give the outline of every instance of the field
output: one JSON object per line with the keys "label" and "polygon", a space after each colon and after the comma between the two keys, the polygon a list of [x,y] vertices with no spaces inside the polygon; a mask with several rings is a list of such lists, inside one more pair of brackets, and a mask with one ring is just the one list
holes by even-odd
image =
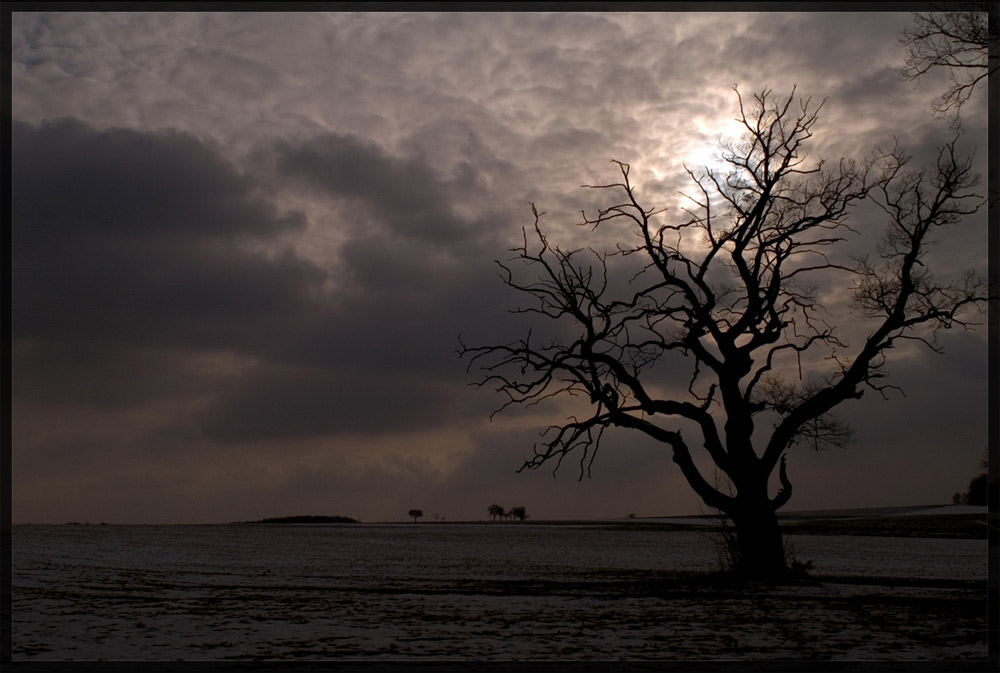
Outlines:
{"label": "field", "polygon": [[[985,669],[987,653],[987,545],[984,534],[964,535],[954,531],[985,532],[985,513],[923,519],[929,532],[951,525],[953,536],[922,537],[920,516],[880,517],[885,529],[910,535],[842,535],[846,520],[808,516],[787,524],[793,556],[813,564],[811,581],[780,587],[736,585],[715,574],[717,536],[707,527],[664,520],[635,520],[581,524],[527,523],[164,526],[14,526],[13,639],[15,660],[441,660],[487,661],[694,660],[800,660],[961,661],[966,670]],[[870,520],[861,527],[870,534],[881,524]]]}

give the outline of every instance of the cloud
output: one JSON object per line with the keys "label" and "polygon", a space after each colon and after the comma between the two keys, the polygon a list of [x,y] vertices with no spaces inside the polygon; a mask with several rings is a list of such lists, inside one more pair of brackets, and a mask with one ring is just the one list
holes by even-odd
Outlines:
{"label": "cloud", "polygon": [[[283,213],[262,195],[255,176],[241,173],[212,146],[184,133],[94,129],[71,119],[35,126],[17,123],[14,135],[17,244],[14,257],[15,365],[23,373],[17,394],[39,401],[112,405],[151,402],[163,395],[216,395],[202,421],[210,438],[226,442],[356,432],[391,432],[443,423],[466,407],[464,366],[455,355],[460,331],[490,314],[503,289],[483,253],[502,223],[465,219],[450,210],[448,183],[415,158],[395,158],[373,144],[329,134],[305,145],[278,145],[279,171],[347,208],[367,209],[361,223],[325,223],[346,228],[335,273],[296,254],[286,242],[311,227],[301,212]],[[206,364],[215,352],[243,357],[240,365],[223,376]]]}
{"label": "cloud", "polygon": [[257,370],[237,380],[231,392],[223,394],[207,413],[202,426],[208,438],[222,442],[253,442],[319,436],[395,433],[426,430],[455,423],[469,412],[472,406],[460,384],[449,386],[428,376],[418,376],[383,365],[379,367],[358,366],[326,369],[317,368],[290,370]]}
{"label": "cloud", "polygon": [[34,126],[14,124],[12,146],[14,158],[12,211],[17,228],[13,265],[14,338],[127,342],[197,347],[251,346],[253,335],[266,330],[266,322],[251,330],[248,322],[308,305],[310,288],[324,279],[324,271],[287,252],[269,258],[252,250],[253,244],[270,241],[305,224],[300,213],[283,214],[255,195],[253,185],[207,146],[184,133],[148,133],[125,130],[96,131],[72,120]]}
{"label": "cloud", "polygon": [[[58,488],[63,509],[99,502],[110,521],[117,505],[135,512],[144,492],[158,503],[140,507],[157,520],[193,517],[214,507],[224,521],[254,517],[247,509],[266,502],[258,516],[301,513],[323,503],[327,483],[344,504],[330,512],[369,518],[393,517],[402,506],[485,517],[486,500],[523,504],[540,515],[598,515],[612,506],[649,514],[697,510],[668,457],[631,436],[615,437],[598,458],[594,480],[579,484],[569,462],[553,488],[549,470],[513,475],[544,421],[532,409],[479,428],[502,398],[473,388],[455,351],[459,333],[470,343],[502,343],[524,335],[524,317],[506,313],[524,299],[501,283],[491,260],[507,258],[531,218],[525,201],[537,202],[552,243],[614,247],[613,232],[576,227],[581,209],[608,204],[613,194],[578,187],[617,179],[611,159],[627,161],[646,206],[669,206],[665,222],[677,223],[677,190],[691,190],[681,164],[704,156],[736,111],[733,83],[747,96],[764,86],[826,101],[810,156],[857,156],[895,132],[922,164],[949,131],[930,117],[933,84],[916,89],[894,76],[902,57],[894,36],[906,15],[787,13],[221,13],[16,13],[13,18],[13,351],[18,501],[58,521],[60,509],[36,494]],[[835,455],[795,454],[797,499],[814,490],[825,498],[848,497],[822,488],[867,468],[866,450],[931,461],[937,448],[902,446],[933,434],[938,446],[957,422],[956,441],[974,444],[982,429],[969,420],[983,341],[958,339],[944,361],[900,357],[891,367],[906,387],[921,389],[925,370],[961,411],[934,408],[933,395],[889,403],[910,434],[879,426],[890,412],[875,399],[844,412],[860,433],[850,468]],[[984,237],[949,234],[937,252],[958,266],[984,263]],[[969,111],[966,141],[972,147],[985,131],[985,98]],[[661,367],[662,385],[687,386],[687,361],[679,377],[672,361]],[[937,418],[940,431],[921,431],[912,418]],[[968,482],[957,462],[942,481],[963,476],[947,495]],[[837,287],[822,298],[831,309],[841,307]],[[394,503],[377,503],[385,490],[397,493]],[[978,458],[980,447],[955,449]]]}
{"label": "cloud", "polygon": [[454,242],[470,233],[468,223],[462,221],[450,209],[447,185],[435,175],[434,169],[419,157],[400,159],[390,156],[375,144],[352,136],[328,134],[298,144],[278,143],[276,150],[279,173],[301,181],[335,198],[347,201],[351,207],[365,207],[372,217],[365,223],[382,228],[385,236],[401,236],[435,242]]}

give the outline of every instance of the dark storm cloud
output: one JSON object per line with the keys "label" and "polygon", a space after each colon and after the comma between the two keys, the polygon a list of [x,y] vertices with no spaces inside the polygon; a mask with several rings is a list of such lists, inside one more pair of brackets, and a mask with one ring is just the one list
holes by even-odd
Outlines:
{"label": "dark storm cloud", "polygon": [[454,178],[444,179],[421,157],[396,157],[376,145],[353,137],[328,134],[303,141],[274,143],[257,154],[258,165],[270,166],[279,182],[288,181],[328,200],[337,216],[327,223],[342,239],[335,266],[337,287],[330,302],[296,323],[287,323],[281,352],[272,357],[295,367],[248,373],[207,415],[204,428],[210,437],[226,442],[266,438],[319,436],[344,433],[373,434],[438,428],[474,412],[482,416],[487,408],[468,397],[464,364],[456,357],[459,333],[470,327],[502,333],[502,312],[510,298],[489,262],[509,224],[498,213],[481,213],[475,220],[458,216],[451,207],[457,191],[466,197],[483,189],[478,172],[462,163]]}
{"label": "dark storm cloud", "polygon": [[12,150],[16,171],[14,175],[14,217],[33,224],[18,235],[26,244],[36,243],[37,223],[63,227],[59,234],[79,233],[79,238],[105,234],[136,236],[160,234],[219,238],[245,234],[269,239],[284,229],[303,226],[301,216],[279,218],[271,205],[254,198],[252,183],[222,158],[216,150],[191,135],[176,131],[143,132],[126,129],[95,130],[74,119],[61,119],[36,127],[16,121],[12,130]]}
{"label": "dark storm cloud", "polygon": [[347,200],[351,206],[364,206],[372,213],[374,222],[386,228],[388,234],[438,242],[452,242],[468,233],[467,225],[451,212],[447,187],[436,175],[434,169],[419,157],[402,159],[392,157],[376,145],[353,136],[329,134],[296,145],[280,142],[276,149],[279,172],[300,180],[336,198]]}
{"label": "dark storm cloud", "polygon": [[255,197],[253,184],[197,139],[181,133],[147,133],[125,130],[96,131],[68,119],[36,128],[18,122],[13,129],[13,216],[17,224],[13,260],[13,329],[15,338],[74,341],[97,341],[198,348],[249,345],[249,335],[266,331],[269,325],[256,320],[307,306],[309,289],[324,278],[325,272],[287,252],[270,259],[250,251],[249,244],[268,241],[305,225],[301,214],[280,215],[272,204]]}
{"label": "dark storm cloud", "polygon": [[[481,240],[490,240],[502,223],[492,220],[466,221],[449,211],[448,185],[415,158],[400,159],[358,139],[327,136],[299,146],[281,144],[281,169],[350,208],[366,207],[370,212],[361,224],[342,219],[329,224],[343,228],[337,288],[322,288],[330,273],[281,246],[280,236],[301,233],[306,225],[301,213],[282,214],[260,195],[254,181],[220,158],[215,148],[183,133],[93,129],[70,119],[37,127],[15,124],[14,210],[18,225],[14,261],[15,362],[21,375],[18,393],[26,399],[112,405],[147,402],[169,395],[214,393],[218,399],[202,418],[208,437],[224,441],[427,428],[463,408],[464,368],[454,353],[463,323],[487,312],[501,286],[483,253]],[[264,362],[225,377],[200,371],[198,366],[162,350],[227,351]],[[466,171],[458,175],[467,187],[478,181]],[[277,253],[263,254],[261,244],[277,244]],[[447,252],[436,244],[447,238]]]}
{"label": "dark storm cloud", "polygon": [[[347,359],[351,364],[435,375],[435,371],[454,369],[458,333],[470,325],[496,328],[512,297],[499,280],[490,259],[508,256],[506,238],[515,230],[508,213],[480,208],[474,218],[457,214],[453,204],[464,199],[488,201],[487,179],[470,165],[461,162],[452,176],[442,177],[422,157],[395,157],[376,145],[351,137],[330,134],[295,143],[285,142],[271,145],[256,156],[259,163],[276,172],[266,178],[305,188],[307,196],[321,196],[331,213],[321,227],[341,240],[333,264],[337,289],[325,310],[309,315],[309,326],[296,334],[288,358],[299,364],[307,363],[301,357],[330,366]],[[346,358],[341,357],[351,343],[364,346]]]}

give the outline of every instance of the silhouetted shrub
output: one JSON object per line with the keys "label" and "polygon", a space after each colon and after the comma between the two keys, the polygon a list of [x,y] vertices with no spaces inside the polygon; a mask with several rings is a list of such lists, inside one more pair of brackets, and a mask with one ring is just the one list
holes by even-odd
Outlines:
{"label": "silhouetted shrub", "polygon": [[966,497],[968,505],[976,505],[985,506],[987,503],[987,474],[983,473],[970,481]]}

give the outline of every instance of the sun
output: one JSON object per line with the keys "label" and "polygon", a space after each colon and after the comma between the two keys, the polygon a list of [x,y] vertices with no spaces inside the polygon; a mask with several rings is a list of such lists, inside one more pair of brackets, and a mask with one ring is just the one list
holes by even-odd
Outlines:
{"label": "sun", "polygon": [[684,162],[689,169],[697,173],[708,170],[714,173],[721,173],[727,164],[722,157],[722,148],[717,144],[706,143],[698,143],[688,152]]}
{"label": "sun", "polygon": [[706,169],[717,174],[728,172],[730,165],[723,157],[726,146],[741,138],[741,130],[745,130],[737,120],[720,116],[711,118],[701,117],[693,120],[698,129],[692,132],[692,139],[684,158],[685,165],[694,172],[698,173]]}

